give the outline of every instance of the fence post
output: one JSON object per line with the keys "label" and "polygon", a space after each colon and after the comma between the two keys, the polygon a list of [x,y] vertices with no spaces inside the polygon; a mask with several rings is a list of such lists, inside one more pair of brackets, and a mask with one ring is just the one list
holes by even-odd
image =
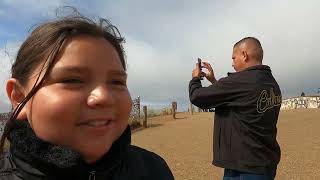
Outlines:
{"label": "fence post", "polygon": [[191,102],[190,103],[189,108],[191,115],[193,115],[193,106]]}
{"label": "fence post", "polygon": [[176,114],[177,106],[177,102],[172,102],[172,111],[173,119],[176,119]]}
{"label": "fence post", "polygon": [[141,118],[140,113],[141,113],[140,106],[140,96],[138,96],[137,99],[138,115],[138,119],[140,123],[141,122]]}
{"label": "fence post", "polygon": [[147,128],[147,106],[143,106],[144,118],[143,123],[143,127],[146,128]]}

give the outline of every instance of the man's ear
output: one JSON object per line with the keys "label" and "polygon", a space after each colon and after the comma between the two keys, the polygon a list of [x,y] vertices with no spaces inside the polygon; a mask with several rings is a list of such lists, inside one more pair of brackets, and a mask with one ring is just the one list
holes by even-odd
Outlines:
{"label": "man's ear", "polygon": [[242,51],[243,58],[243,62],[248,62],[249,58],[248,53],[247,55],[247,51]]}
{"label": "man's ear", "polygon": [[[25,89],[23,87],[19,82],[18,80],[14,78],[11,78],[7,81],[6,85],[6,89],[7,95],[10,100],[11,104],[14,109],[22,102],[26,95]],[[25,120],[27,118],[26,113],[25,106],[20,112],[17,117],[17,119],[21,120]]]}

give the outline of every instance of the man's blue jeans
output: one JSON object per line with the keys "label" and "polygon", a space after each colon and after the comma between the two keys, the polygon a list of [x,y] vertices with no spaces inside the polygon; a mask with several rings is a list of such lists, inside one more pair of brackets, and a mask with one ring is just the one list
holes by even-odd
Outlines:
{"label": "man's blue jeans", "polygon": [[242,172],[234,170],[229,169],[225,169],[224,171],[224,175],[223,180],[274,180],[276,174],[276,170],[271,170],[265,174],[255,174],[244,172]]}

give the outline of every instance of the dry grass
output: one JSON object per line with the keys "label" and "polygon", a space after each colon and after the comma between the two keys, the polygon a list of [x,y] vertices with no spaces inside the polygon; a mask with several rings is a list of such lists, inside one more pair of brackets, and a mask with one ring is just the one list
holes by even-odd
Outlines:
{"label": "dry grass", "polygon": [[[134,144],[155,152],[163,157],[167,161],[177,180],[187,180],[189,179],[202,180],[222,179],[223,169],[215,167],[211,165],[212,155],[212,143],[213,113],[195,113],[192,117],[187,113],[180,113],[176,115],[178,119],[173,120],[171,116],[164,116],[152,118],[149,122],[149,128],[137,132],[133,134],[132,140]],[[301,109],[295,110],[281,111],[278,124],[278,139],[282,152],[282,157],[278,169],[276,179],[281,180],[312,180],[320,179],[320,109]]]}

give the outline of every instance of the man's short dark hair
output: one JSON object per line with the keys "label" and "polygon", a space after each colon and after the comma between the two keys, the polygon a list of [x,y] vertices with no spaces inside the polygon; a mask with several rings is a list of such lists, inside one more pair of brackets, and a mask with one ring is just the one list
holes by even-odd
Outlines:
{"label": "man's short dark hair", "polygon": [[252,54],[251,54],[253,58],[255,58],[257,61],[262,62],[263,56],[263,50],[260,42],[257,38],[253,37],[246,37],[242,39],[236,43],[235,42],[234,48],[239,46],[245,43],[249,43],[249,44],[253,45],[254,48],[252,50]]}

